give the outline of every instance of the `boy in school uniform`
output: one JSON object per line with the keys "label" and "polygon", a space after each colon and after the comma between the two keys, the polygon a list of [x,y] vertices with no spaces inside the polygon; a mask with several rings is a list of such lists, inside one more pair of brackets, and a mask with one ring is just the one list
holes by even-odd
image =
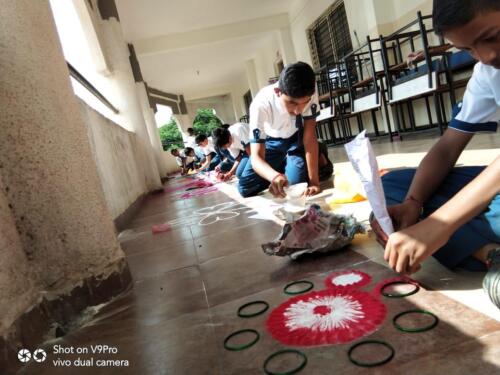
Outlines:
{"label": "boy in school uniform", "polygon": [[318,143],[315,130],[316,118],[319,114],[318,97],[316,91],[316,84],[315,73],[309,65],[303,62],[298,62],[289,65],[283,70],[277,83],[263,88],[254,98],[250,107],[250,128],[251,156],[240,177],[238,187],[240,194],[244,197],[253,196],[268,188],[273,195],[279,197],[286,196],[283,187],[307,181],[309,185],[305,193],[308,196],[317,194],[321,191],[319,186]]}
{"label": "boy in school uniform", "polygon": [[212,133],[214,144],[222,150],[227,150],[234,161],[234,163],[230,170],[223,175],[223,180],[228,180],[235,174],[239,179],[249,159],[250,152],[249,139],[249,124],[238,122],[226,128],[223,127],[215,129]]}
{"label": "boy in school uniform", "polygon": [[201,135],[196,136],[196,143],[200,148],[205,157],[205,160],[197,170],[206,172],[215,170],[217,168],[221,170],[222,172],[226,172],[231,169],[232,163],[230,160],[223,155],[221,153],[214,145],[212,137],[208,137],[203,134],[199,134]]}
{"label": "boy in school uniform", "polygon": [[500,118],[500,2],[496,0],[434,0],[433,18],[435,31],[449,40],[457,48],[469,51],[478,61],[466,90],[460,111],[451,122],[448,129],[424,158],[416,170],[407,169],[392,172],[382,177],[389,213],[395,225],[396,232],[387,237],[376,221],[372,222],[378,241],[385,245],[384,257],[395,271],[410,274],[418,270],[422,261],[432,255],[441,263],[449,268],[459,267],[471,270],[488,270],[482,285],[493,303],[500,309],[500,157],[497,150],[493,163],[485,167],[455,167],[458,158],[476,132],[496,132]]}
{"label": "boy in school uniform", "polygon": [[185,154],[184,151],[180,151],[177,149],[172,149],[171,151],[171,155],[175,157],[177,165],[182,168],[181,169],[181,175],[184,175],[188,173],[190,169],[194,169],[194,158]]}

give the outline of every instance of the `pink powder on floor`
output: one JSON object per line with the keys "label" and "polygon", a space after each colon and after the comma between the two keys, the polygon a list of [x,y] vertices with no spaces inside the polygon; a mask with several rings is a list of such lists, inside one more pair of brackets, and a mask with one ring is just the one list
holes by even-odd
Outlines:
{"label": "pink powder on floor", "polygon": [[171,225],[167,223],[162,223],[164,224],[153,225],[151,229],[153,234],[165,232],[171,230]]}

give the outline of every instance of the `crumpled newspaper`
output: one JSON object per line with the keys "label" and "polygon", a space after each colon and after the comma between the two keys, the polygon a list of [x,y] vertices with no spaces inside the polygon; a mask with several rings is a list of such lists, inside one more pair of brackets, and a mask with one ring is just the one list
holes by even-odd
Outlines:
{"label": "crumpled newspaper", "polygon": [[293,259],[305,254],[318,252],[323,253],[338,250],[350,244],[355,234],[364,233],[365,229],[363,225],[356,220],[353,216],[339,215],[333,213],[322,211],[318,205],[311,205],[300,218],[290,223],[285,224],[279,237],[273,242],[262,244],[263,251],[269,255],[283,256],[288,255]]}

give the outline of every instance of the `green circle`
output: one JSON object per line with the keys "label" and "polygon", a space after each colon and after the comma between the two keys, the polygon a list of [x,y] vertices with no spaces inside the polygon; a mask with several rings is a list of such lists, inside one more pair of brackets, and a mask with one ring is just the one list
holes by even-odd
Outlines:
{"label": "green circle", "polygon": [[[284,293],[290,295],[296,295],[304,293],[310,290],[314,287],[314,284],[312,282],[305,280],[298,280],[300,281],[295,281],[288,284],[284,287]],[[303,289],[296,292],[293,292],[286,290],[292,286],[297,285],[300,284],[307,284],[307,286]]]}
{"label": "green circle", "polygon": [[[307,359],[306,355],[302,352],[297,350],[291,349],[284,349],[286,350],[281,350],[274,353],[269,356],[265,361],[263,366],[264,368],[264,372],[268,375],[291,375],[296,373],[300,371],[305,367],[307,363]],[[284,372],[274,372],[267,370],[267,366],[272,359],[276,357],[285,354],[298,354],[303,360],[301,364],[295,368],[291,370]]]}
{"label": "green circle", "polygon": [[[381,288],[381,294],[386,297],[391,298],[401,298],[409,296],[414,294],[418,292],[420,288],[417,284],[414,284],[408,281],[394,281],[386,284]],[[401,294],[396,294],[386,293],[385,294],[384,289],[392,285],[398,285],[401,284],[410,284],[412,285],[416,288],[407,293]]]}
{"label": "green circle", "polygon": [[[424,332],[430,330],[436,326],[439,321],[438,317],[434,314],[428,311],[419,309],[412,309],[400,313],[393,317],[393,326],[400,331],[408,333],[417,333]],[[426,326],[418,328],[407,328],[403,327],[397,323],[398,319],[403,316],[412,313],[416,313],[428,315],[434,318],[433,322]]]}
{"label": "green circle", "polygon": [[[239,307],[238,310],[237,315],[242,318],[248,318],[257,316],[262,314],[268,310],[269,306],[270,305],[266,302],[261,300],[256,300],[258,301],[253,301],[245,304]],[[252,305],[256,305],[257,304],[262,304],[263,308],[257,312],[248,314],[242,313],[242,310]]]}
{"label": "green circle", "polygon": [[[259,332],[253,329],[242,329],[244,330],[239,330],[233,333],[226,337],[224,341],[224,348],[231,351],[240,351],[250,347],[254,345],[260,338]],[[245,344],[238,346],[230,346],[228,345],[228,341],[232,338],[240,334],[245,333],[249,333],[253,333],[256,335],[255,339]]]}
{"label": "green circle", "polygon": [[[393,358],[395,354],[395,350],[391,345],[384,341],[378,340],[365,340],[354,345],[349,349],[348,353],[348,357],[350,362],[358,366],[365,367],[373,367],[382,365],[388,362]],[[352,354],[355,349],[359,347],[368,344],[377,344],[382,345],[386,347],[391,351],[388,357],[376,362],[363,362],[356,360],[352,357]]]}

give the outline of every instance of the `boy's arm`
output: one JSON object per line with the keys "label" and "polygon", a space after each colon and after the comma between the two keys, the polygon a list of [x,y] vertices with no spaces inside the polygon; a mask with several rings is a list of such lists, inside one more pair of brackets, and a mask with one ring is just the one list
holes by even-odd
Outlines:
{"label": "boy's arm", "polygon": [[269,189],[271,193],[275,196],[282,197],[286,197],[283,187],[287,185],[288,183],[286,176],[273,169],[265,160],[265,143],[251,143],[251,157],[250,161],[254,170],[258,175],[267,180],[270,181],[270,185]]}
{"label": "boy's arm", "polygon": [[207,155],[206,154],[205,162],[203,162],[201,166],[198,169],[198,171],[200,171],[204,169],[210,165],[211,161],[211,154]]}
{"label": "boy's arm", "polygon": [[446,203],[424,220],[403,230],[390,235],[384,253],[384,257],[395,271],[399,272],[412,273],[418,270],[422,261],[443,246],[454,232],[464,224],[485,210],[494,197],[500,192],[500,155],[487,168]]}
{"label": "boy's arm", "polygon": [[306,195],[313,195],[317,194],[321,191],[319,186],[318,163],[318,143],[315,130],[316,124],[316,119],[304,119],[304,130],[303,139],[305,151],[305,155],[308,173],[309,181],[309,187],[307,191],[306,190]]}
{"label": "boy's arm", "polygon": [[[421,162],[416,172],[407,194],[406,199],[400,204],[388,207],[388,211],[393,221],[394,226],[396,230],[401,230],[415,224],[419,219],[421,214],[422,206],[438,188],[454,166],[461,153],[474,134],[463,132],[449,128],[427,154]],[[376,235],[379,243],[385,245],[387,238],[376,221],[372,223],[372,228]]]}

